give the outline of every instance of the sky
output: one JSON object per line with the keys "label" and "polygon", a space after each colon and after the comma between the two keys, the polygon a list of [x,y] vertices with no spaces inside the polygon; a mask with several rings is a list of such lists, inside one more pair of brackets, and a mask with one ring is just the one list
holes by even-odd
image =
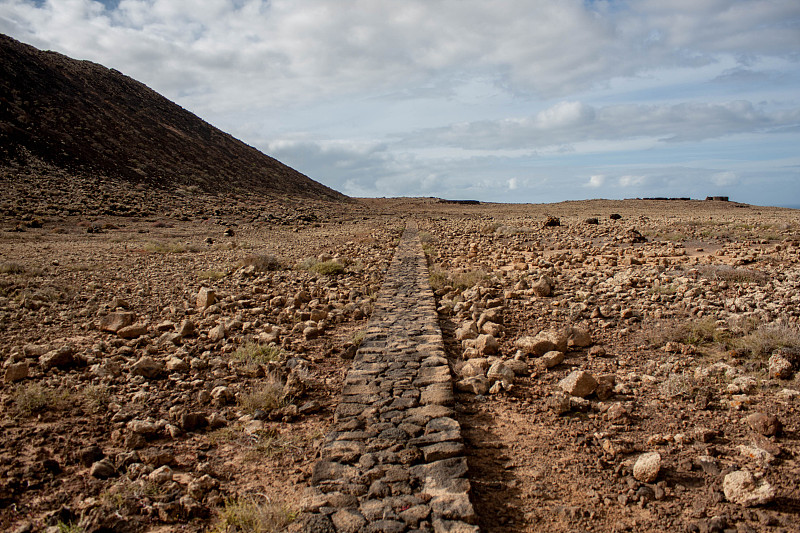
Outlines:
{"label": "sky", "polygon": [[150,87],[219,128],[340,192],[359,197],[429,196],[497,202],[534,203],[600,198],[725,196],[755,205],[800,206],[800,2],[796,0],[640,0],[636,1],[510,0],[0,0],[0,32],[32,45],[114,68]]}

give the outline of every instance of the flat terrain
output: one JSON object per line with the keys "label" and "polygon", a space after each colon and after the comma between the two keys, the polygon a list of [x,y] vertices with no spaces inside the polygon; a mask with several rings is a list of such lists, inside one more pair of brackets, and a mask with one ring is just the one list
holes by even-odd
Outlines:
{"label": "flat terrain", "polygon": [[[457,388],[457,411],[467,445],[474,504],[483,531],[793,531],[800,511],[800,377],[800,211],[717,202],[689,201],[594,201],[539,205],[451,205],[427,199],[361,200],[349,204],[277,203],[246,196],[221,198],[188,191],[155,202],[144,189],[115,190],[93,205],[69,189],[58,197],[39,195],[31,188],[14,190],[0,212],[0,329],[4,379],[0,393],[0,529],[26,531],[52,526],[67,530],[171,531],[246,530],[245,519],[258,518],[280,531],[302,509],[312,467],[330,424],[349,362],[361,338],[398,238],[408,219],[417,221],[429,262],[442,327]],[[549,215],[561,225],[544,227]]]}

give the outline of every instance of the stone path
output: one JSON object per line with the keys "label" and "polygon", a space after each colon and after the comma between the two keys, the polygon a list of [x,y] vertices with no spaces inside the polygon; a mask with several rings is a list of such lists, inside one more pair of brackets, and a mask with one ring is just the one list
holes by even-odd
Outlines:
{"label": "stone path", "polygon": [[333,429],[326,437],[319,462],[314,467],[303,526],[304,531],[347,533],[366,532],[478,532],[478,527],[470,524],[476,517],[468,496],[470,488],[460,426],[454,418],[454,397],[450,371],[446,358],[433,295],[429,285],[427,264],[415,226],[410,225],[403,234],[376,303],[367,332],[344,383],[341,400],[335,414]]}

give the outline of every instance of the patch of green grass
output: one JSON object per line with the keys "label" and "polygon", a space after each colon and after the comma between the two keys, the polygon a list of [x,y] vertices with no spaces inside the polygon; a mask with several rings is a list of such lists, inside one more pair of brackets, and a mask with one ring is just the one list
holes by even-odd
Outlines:
{"label": "patch of green grass", "polygon": [[31,383],[18,386],[13,393],[14,408],[20,416],[27,417],[47,411],[62,409],[69,394],[65,390],[45,387],[37,383]]}
{"label": "patch of green grass", "polygon": [[79,525],[72,522],[68,522],[58,521],[57,525],[57,529],[58,533],[84,533],[86,532],[85,528]]}
{"label": "patch of green grass", "polygon": [[224,508],[219,511],[217,522],[211,530],[212,533],[273,533],[281,531],[295,519],[297,514],[282,503],[268,501],[260,503],[251,497],[240,497],[227,500]]}
{"label": "patch of green grass", "polygon": [[349,341],[358,348],[361,345],[365,338],[367,333],[365,328],[354,333]]}

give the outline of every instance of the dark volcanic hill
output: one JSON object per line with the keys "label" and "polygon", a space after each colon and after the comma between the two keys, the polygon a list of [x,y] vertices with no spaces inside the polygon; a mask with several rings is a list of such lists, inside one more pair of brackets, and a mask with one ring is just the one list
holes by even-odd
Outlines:
{"label": "dark volcanic hill", "polygon": [[221,131],[142,84],[117,71],[89,61],[78,61],[54,52],[42,51],[0,34],[0,166],[23,167],[34,160],[56,168],[91,177],[103,177],[165,189],[196,186],[208,193],[244,191],[280,197],[296,197],[324,200],[344,200],[345,196],[317,182]]}

